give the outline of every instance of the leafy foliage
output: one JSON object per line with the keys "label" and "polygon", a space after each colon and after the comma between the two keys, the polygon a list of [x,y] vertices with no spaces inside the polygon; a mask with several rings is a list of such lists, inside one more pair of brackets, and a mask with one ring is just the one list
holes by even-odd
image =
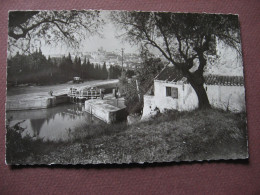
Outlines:
{"label": "leafy foliage", "polygon": [[[118,27],[125,30],[125,37],[130,43],[140,45],[147,49],[156,48],[168,61],[170,63],[180,70],[187,78],[197,95],[199,100],[199,108],[209,107],[209,103],[206,92],[203,86],[204,82],[203,74],[207,61],[206,55],[210,53],[210,45],[214,45],[215,38],[224,42],[231,47],[241,51],[240,44],[240,34],[239,30],[238,17],[234,15],[208,14],[177,13],[157,12],[120,12],[116,11],[111,13],[111,18]],[[191,70],[197,67],[196,71],[191,71]]]}
{"label": "leafy foliage", "polygon": [[122,70],[122,68],[120,66],[116,65],[114,66],[110,66],[108,76],[109,79],[118,79],[121,74]]}
{"label": "leafy foliage", "polygon": [[145,55],[143,52],[142,56],[143,62],[140,66],[138,66],[136,71],[137,75],[137,78],[140,83],[141,89],[144,92],[142,93],[146,93],[148,90],[153,84],[154,79],[160,72],[163,69],[164,65],[160,58],[155,58],[154,55],[148,54],[146,51]]}
{"label": "leafy foliage", "polygon": [[8,33],[9,37],[9,49],[12,50],[17,47],[23,50],[28,53],[30,53],[30,47],[36,44],[36,42],[43,41],[47,44],[57,44],[61,42],[74,47],[78,47],[81,41],[86,38],[90,35],[98,34],[98,30],[102,25],[103,21],[99,17],[99,11],[88,11],[64,10],[62,11],[13,11],[9,12],[9,29]]}
{"label": "leafy foliage", "polygon": [[122,75],[119,80],[120,88],[125,90],[125,104],[127,107],[127,111],[130,113],[141,113],[143,106],[144,102],[143,101],[143,97],[152,86],[153,85],[153,81],[156,75],[161,71],[164,66],[160,59],[158,58],[154,58],[151,56],[143,56],[143,58],[144,62],[138,67],[137,68],[136,72],[136,76],[131,79],[130,83],[127,82],[126,78],[126,74]]}

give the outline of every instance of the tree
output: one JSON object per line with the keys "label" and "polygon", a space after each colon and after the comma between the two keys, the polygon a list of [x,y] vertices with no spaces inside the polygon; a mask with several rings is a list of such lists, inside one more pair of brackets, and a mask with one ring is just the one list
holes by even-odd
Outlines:
{"label": "tree", "polygon": [[108,77],[108,72],[106,66],[106,64],[105,61],[102,67],[102,79],[107,79]]}
{"label": "tree", "polygon": [[122,67],[118,65],[114,65],[116,66],[109,66],[112,67],[111,71],[112,69],[112,74],[110,75],[112,75],[111,79],[118,79],[120,76],[122,72]]}
{"label": "tree", "polygon": [[99,64],[95,64],[94,66],[93,64],[93,70],[92,74],[94,79],[99,79],[100,77],[100,68]]}
{"label": "tree", "polygon": [[73,62],[73,67],[74,75],[77,76],[82,76],[81,73],[81,61],[80,57],[75,56],[74,63]]}
{"label": "tree", "polygon": [[129,70],[129,68],[126,72],[126,76],[129,78],[133,78],[131,77],[135,75],[135,74],[134,70]]}
{"label": "tree", "polygon": [[66,80],[71,80],[73,76],[73,64],[70,52],[67,57],[63,56],[61,62],[60,67],[59,67],[62,73]]}
{"label": "tree", "polygon": [[54,63],[52,61],[50,57],[50,56],[49,54],[47,61],[47,65],[49,69],[50,67],[50,78],[52,78],[53,74],[53,68],[54,70],[53,66],[54,68]]}
{"label": "tree", "polygon": [[152,54],[145,50],[144,49],[141,53],[142,62],[136,69],[137,78],[140,83],[140,88],[141,88],[143,93],[145,94],[149,88],[153,85],[153,81],[155,77],[159,74],[162,69],[163,69],[164,65],[161,60],[160,58],[157,58]]}
{"label": "tree", "polygon": [[87,64],[86,57],[85,55],[84,60],[82,66],[82,78],[86,79],[87,77]]}
{"label": "tree", "polygon": [[88,59],[87,66],[87,75],[89,79],[93,79],[94,77],[94,65],[95,64],[91,63],[90,62]]}
{"label": "tree", "polygon": [[[130,43],[137,44],[141,43],[143,47],[150,48],[152,47],[157,49],[161,54],[185,76],[198,96],[199,104],[199,108],[205,108],[210,107],[209,101],[203,85],[205,81],[203,77],[204,69],[207,63],[207,53],[210,49],[210,45],[214,42],[216,38],[224,42],[238,51],[240,51],[240,37],[238,17],[234,15],[208,14],[175,13],[143,12],[112,12],[111,17],[115,24],[126,31],[125,35]],[[195,71],[193,69],[197,67]]]}
{"label": "tree", "polygon": [[8,83],[12,85],[13,83],[14,85],[21,84],[45,84],[54,82],[57,80],[57,76],[54,80],[53,78],[53,74],[55,74],[58,68],[53,66],[57,66],[52,61],[49,55],[48,59],[43,55],[40,48],[36,49],[36,51],[29,55],[21,54],[21,55],[17,52],[18,53],[14,56],[9,58],[8,61]]}
{"label": "tree", "polygon": [[139,82],[135,79],[137,78],[134,78],[129,81],[128,80],[125,70],[121,74],[121,75],[119,78],[119,92],[126,97],[124,97],[125,101],[126,109],[129,114],[139,113],[140,114],[143,108],[143,95],[140,90],[136,90],[138,89],[137,83]]}
{"label": "tree", "polygon": [[104,22],[99,19],[99,11],[88,11],[65,10],[61,11],[10,11],[9,14],[9,30],[8,28],[9,43],[8,45],[10,50],[11,50],[17,47],[30,54],[30,47],[35,45],[35,42],[44,40],[46,44],[57,44],[60,42],[66,43],[67,45],[75,47],[79,46],[81,40],[89,36],[89,35],[98,34],[97,30],[101,26],[100,24]]}
{"label": "tree", "polygon": [[128,81],[127,76],[127,72],[122,72],[122,74],[120,78],[119,79],[119,88],[125,95],[125,104],[129,113],[141,113],[143,106],[144,102],[143,101],[143,97],[149,89],[151,89],[155,76],[158,75],[164,66],[164,64],[162,63],[160,58],[156,58],[151,54],[147,55],[147,52],[144,56],[142,52],[141,58],[142,57],[143,62],[137,67],[136,72],[136,76],[131,79],[129,84]]}

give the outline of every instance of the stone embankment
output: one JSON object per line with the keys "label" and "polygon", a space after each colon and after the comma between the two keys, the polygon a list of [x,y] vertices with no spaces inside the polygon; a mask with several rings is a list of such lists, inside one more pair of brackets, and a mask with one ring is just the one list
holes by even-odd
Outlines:
{"label": "stone embankment", "polygon": [[121,121],[126,121],[127,117],[127,115],[125,107],[121,107],[113,105],[109,102],[109,100],[94,99],[92,100],[85,101],[85,111],[89,113],[103,121],[109,124],[115,123]]}

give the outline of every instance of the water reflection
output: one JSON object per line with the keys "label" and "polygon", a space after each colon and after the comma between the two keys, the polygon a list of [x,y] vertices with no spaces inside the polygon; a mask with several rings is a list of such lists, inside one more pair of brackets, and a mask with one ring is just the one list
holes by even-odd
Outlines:
{"label": "water reflection", "polygon": [[8,111],[6,116],[10,121],[10,126],[13,126],[19,122],[21,127],[25,129],[21,136],[28,135],[35,138],[41,138],[45,140],[55,140],[53,141],[62,140],[68,140],[71,132],[75,131],[75,127],[79,127],[81,125],[86,124],[93,124],[104,123],[96,118],[85,112],[84,111],[84,106],[77,104],[70,104],[68,105],[62,105],[57,107],[46,109],[35,110],[17,111]]}
{"label": "water reflection", "polygon": [[43,125],[46,120],[43,118],[41,119],[32,119],[30,120],[32,131],[33,129],[33,137],[37,137],[37,139],[40,133],[40,129],[41,130]]}

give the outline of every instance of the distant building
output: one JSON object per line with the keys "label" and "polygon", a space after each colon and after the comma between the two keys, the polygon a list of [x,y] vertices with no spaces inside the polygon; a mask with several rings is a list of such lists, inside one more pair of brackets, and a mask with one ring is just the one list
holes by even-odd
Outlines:
{"label": "distant building", "polygon": [[[187,81],[186,77],[183,76],[180,71],[173,67],[165,67],[161,72],[154,80],[154,84],[153,88],[144,96],[143,118],[149,117],[156,110],[163,112],[170,109],[181,111],[189,111],[194,109],[198,107],[198,99],[196,94],[193,88]],[[205,83],[204,87],[207,93],[208,97],[210,103],[213,107],[225,110],[229,110],[233,112],[240,112],[245,111],[245,96],[244,81],[243,76],[228,76],[212,75],[208,75],[204,77],[205,79]]]}

